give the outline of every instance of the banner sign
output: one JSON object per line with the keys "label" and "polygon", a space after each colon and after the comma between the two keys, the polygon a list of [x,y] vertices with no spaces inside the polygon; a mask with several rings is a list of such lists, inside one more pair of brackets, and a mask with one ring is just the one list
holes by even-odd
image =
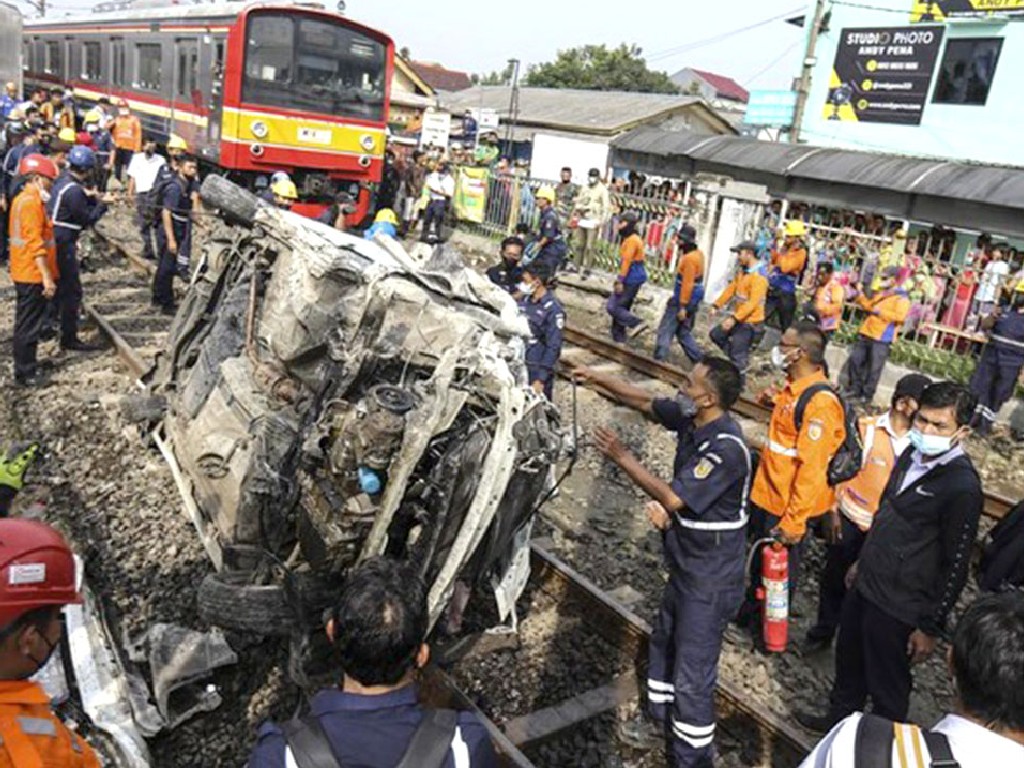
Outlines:
{"label": "banner sign", "polygon": [[777,127],[788,127],[792,125],[797,99],[796,91],[786,90],[761,90],[750,92],[743,120],[744,124],[756,126]]}
{"label": "banner sign", "polygon": [[828,96],[821,115],[828,120],[914,125],[920,123],[943,38],[943,26],[942,27],[860,28],[842,30],[831,75]]}
{"label": "banner sign", "polygon": [[432,146],[439,148],[448,148],[451,126],[451,117],[450,113],[428,108],[423,114],[420,143],[421,148]]}
{"label": "banner sign", "polygon": [[950,18],[984,16],[992,14],[998,14],[1010,16],[1017,16],[1024,15],[1024,0],[912,0],[911,22],[915,23],[924,22],[940,22]]}
{"label": "banner sign", "polygon": [[456,188],[453,203],[456,220],[483,224],[484,219],[487,188],[490,171],[486,168],[463,167],[459,171],[456,182]]}

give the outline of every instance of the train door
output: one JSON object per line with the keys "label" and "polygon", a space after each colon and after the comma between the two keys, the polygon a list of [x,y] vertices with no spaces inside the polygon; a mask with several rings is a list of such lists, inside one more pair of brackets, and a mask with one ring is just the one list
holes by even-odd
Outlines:
{"label": "train door", "polygon": [[170,132],[179,135],[192,147],[196,144],[199,119],[203,99],[199,88],[198,59],[198,41],[193,38],[180,38],[175,40],[174,53],[174,70],[172,90]]}
{"label": "train door", "polygon": [[206,129],[207,142],[208,146],[214,149],[218,149],[220,140],[222,124],[223,85],[226,53],[226,37],[207,36],[206,40],[209,47],[210,75],[210,83],[208,105],[208,117]]}

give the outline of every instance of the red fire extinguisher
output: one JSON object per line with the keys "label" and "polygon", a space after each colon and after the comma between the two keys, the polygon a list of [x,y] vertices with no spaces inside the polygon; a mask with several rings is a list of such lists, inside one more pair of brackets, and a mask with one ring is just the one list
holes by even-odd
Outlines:
{"label": "red fire extinguisher", "polygon": [[787,646],[788,632],[789,599],[788,580],[788,551],[779,541],[774,541],[764,545],[762,552],[762,581],[755,594],[762,607],[762,625],[763,637],[767,650],[771,652],[784,652]]}

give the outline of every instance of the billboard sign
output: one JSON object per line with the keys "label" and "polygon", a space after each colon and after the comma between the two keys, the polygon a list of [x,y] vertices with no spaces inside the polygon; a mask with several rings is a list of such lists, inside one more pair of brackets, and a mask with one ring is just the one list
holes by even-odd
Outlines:
{"label": "billboard sign", "polygon": [[940,22],[953,18],[985,16],[995,14],[1010,16],[1024,16],[1024,0],[912,0],[911,22],[918,23]]}
{"label": "billboard sign", "polygon": [[790,90],[760,90],[750,92],[744,116],[743,123],[747,125],[769,127],[788,127],[792,125],[797,99],[797,93]]}
{"label": "billboard sign", "polygon": [[822,115],[826,120],[912,125],[920,124],[943,38],[943,26],[915,26],[911,27],[863,28],[843,29],[837,49],[828,92]]}

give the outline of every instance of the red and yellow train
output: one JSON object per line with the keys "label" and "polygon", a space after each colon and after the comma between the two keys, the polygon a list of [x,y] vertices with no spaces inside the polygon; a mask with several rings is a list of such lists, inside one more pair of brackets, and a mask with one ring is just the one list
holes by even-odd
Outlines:
{"label": "red and yellow train", "polygon": [[301,203],[295,209],[307,214],[317,213],[342,190],[357,195],[359,209],[353,219],[362,219],[371,206],[370,185],[382,179],[395,44],[388,36],[317,6],[224,2],[104,11],[81,17],[51,18],[24,22],[22,57],[26,88],[66,85],[72,89],[81,112],[105,97],[125,100],[142,121],[144,131],[164,143],[172,133],[183,137],[202,162],[215,166],[235,182],[251,188],[274,171],[286,170],[297,184]]}

